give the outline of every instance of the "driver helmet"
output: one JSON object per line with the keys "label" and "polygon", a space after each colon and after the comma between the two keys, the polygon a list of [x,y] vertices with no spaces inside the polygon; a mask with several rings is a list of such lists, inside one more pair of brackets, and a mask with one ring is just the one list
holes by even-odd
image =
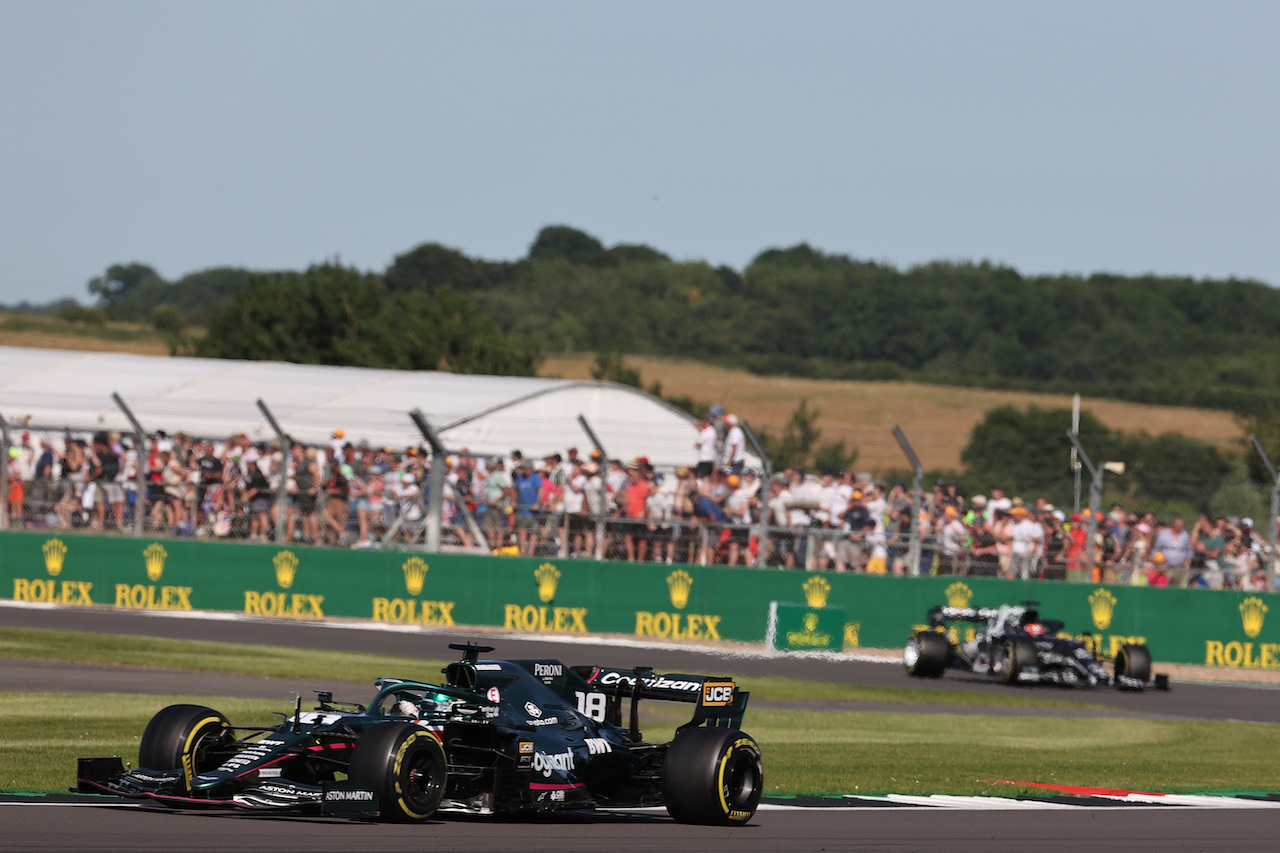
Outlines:
{"label": "driver helmet", "polygon": [[1046,630],[1043,624],[1037,621],[1038,622],[1032,622],[1026,625],[1025,630],[1028,635],[1035,636],[1040,636],[1045,634]]}

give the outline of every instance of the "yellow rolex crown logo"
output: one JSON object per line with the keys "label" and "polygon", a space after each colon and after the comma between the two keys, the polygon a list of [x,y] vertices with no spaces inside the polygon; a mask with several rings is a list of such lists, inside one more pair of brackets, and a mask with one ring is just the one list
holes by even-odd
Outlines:
{"label": "yellow rolex crown logo", "polygon": [[554,599],[561,573],[554,564],[544,563],[535,570],[535,577],[537,584],[539,597],[542,602],[549,603]]}
{"label": "yellow rolex crown logo", "polygon": [[62,571],[67,549],[66,545],[59,539],[55,538],[46,541],[42,548],[46,570],[52,576],[58,576]]}
{"label": "yellow rolex crown logo", "polygon": [[150,581],[157,582],[161,579],[164,569],[165,561],[168,555],[163,546],[157,542],[149,545],[143,552],[147,575]]}
{"label": "yellow rolex crown logo", "polygon": [[685,570],[679,569],[674,571],[667,577],[666,581],[669,588],[671,602],[674,608],[682,609],[687,606],[693,579]]}
{"label": "yellow rolex crown logo", "polygon": [[844,645],[855,647],[859,646],[860,622],[853,622],[851,623],[846,623],[844,630]]}
{"label": "yellow rolex crown logo", "polygon": [[814,576],[802,585],[807,605],[814,608],[826,608],[831,588],[831,582],[820,576]]}
{"label": "yellow rolex crown logo", "polygon": [[973,592],[965,583],[957,581],[952,583],[945,591],[945,596],[949,607],[962,608],[968,607],[973,597]]}
{"label": "yellow rolex crown logo", "polygon": [[282,589],[287,589],[291,587],[294,581],[299,563],[297,556],[290,551],[280,551],[273,559],[277,582]]}
{"label": "yellow rolex crown logo", "polygon": [[1092,618],[1096,628],[1100,630],[1106,630],[1110,625],[1113,617],[1114,609],[1117,600],[1111,592],[1105,589],[1097,589],[1089,597]]}
{"label": "yellow rolex crown logo", "polygon": [[811,613],[807,613],[804,618],[804,628],[807,633],[812,633],[818,628],[818,618],[817,614]]}
{"label": "yellow rolex crown logo", "polygon": [[421,557],[411,556],[402,566],[405,578],[406,589],[411,596],[418,596],[422,591],[426,575],[429,569],[428,565]]}
{"label": "yellow rolex crown logo", "polygon": [[1255,596],[1249,596],[1240,603],[1239,608],[1242,617],[1243,629],[1248,638],[1254,638],[1259,635],[1263,627],[1265,616],[1269,608],[1261,599]]}

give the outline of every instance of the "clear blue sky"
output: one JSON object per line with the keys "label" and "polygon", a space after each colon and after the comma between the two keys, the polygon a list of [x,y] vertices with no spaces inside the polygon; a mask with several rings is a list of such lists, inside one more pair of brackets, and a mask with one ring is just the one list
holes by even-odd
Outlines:
{"label": "clear blue sky", "polygon": [[678,258],[742,267],[765,248],[806,241],[823,250],[907,266],[935,259],[990,260],[1033,273],[1109,271],[1280,280],[1280,3],[1153,2],[611,3],[246,2],[0,1],[0,303],[86,295],[84,282],[113,262],[143,261],[171,279],[215,264],[294,269],[329,258],[375,271],[418,243],[435,240],[493,260],[520,257],[543,224],[572,224],[607,242],[646,243]]}

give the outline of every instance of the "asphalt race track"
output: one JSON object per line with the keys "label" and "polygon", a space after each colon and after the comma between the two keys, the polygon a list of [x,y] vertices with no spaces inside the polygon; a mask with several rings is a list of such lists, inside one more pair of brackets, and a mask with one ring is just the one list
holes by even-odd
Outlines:
{"label": "asphalt race track", "polygon": [[[568,663],[628,667],[645,664],[660,672],[695,672],[743,675],[782,675],[796,678],[949,691],[1009,691],[1009,687],[984,679],[951,672],[938,680],[908,678],[901,666],[890,663],[798,656],[728,656],[724,651],[693,645],[642,643],[599,644],[586,637],[524,637],[486,632],[482,634],[336,622],[322,623],[248,618],[188,618],[158,611],[138,612],[77,608],[17,607],[0,605],[0,626],[42,628],[179,639],[217,641],[451,659],[448,643],[476,640],[495,647],[494,656],[505,658],[556,658]],[[1016,688],[1048,697],[1073,698],[1109,706],[1114,714],[1164,718],[1255,721],[1280,724],[1280,690],[1251,686],[1176,682],[1170,692],[1071,691],[1049,686]],[[287,698],[291,692],[330,685],[297,684],[287,679],[260,679],[226,676],[226,684],[261,682],[261,690],[249,693],[215,688],[222,680],[204,672],[190,681],[193,695],[243,695],[249,698]],[[167,693],[176,691],[151,688],[129,676],[120,677],[121,686],[95,688],[120,692]],[[24,688],[17,672],[0,672],[0,689],[39,689],[29,680]],[[38,670],[55,664],[32,664]],[[860,710],[877,710],[873,706],[859,705]],[[952,714],[962,709],[942,707]],[[153,672],[152,680],[166,677]],[[928,709],[912,706],[917,713]]]}
{"label": "asphalt race track", "polygon": [[[306,850],[335,850],[598,851],[696,850],[702,853],[787,850],[982,851],[1070,851],[1275,850],[1280,844],[1280,800],[1191,799],[1135,803],[1113,800],[1032,802],[991,798],[909,798],[802,803],[817,808],[766,804],[747,827],[732,830],[675,824],[660,810],[539,818],[525,821],[447,820],[425,826],[386,825],[321,818],[247,816],[217,812],[183,812],[124,803],[85,805],[82,797],[4,798],[0,799],[0,850]],[[403,631],[276,621],[177,618],[147,613],[0,606],[0,626],[44,628],[448,658],[447,643],[475,639],[496,647],[502,658],[551,657],[574,663],[653,666],[657,671],[765,674],[941,690],[1008,690],[1000,685],[948,676],[936,681],[909,680],[900,666],[847,659],[741,656],[690,646],[639,647],[561,638],[548,639],[411,630]],[[85,691],[290,698],[291,691],[344,685],[297,684],[294,680],[163,672],[127,667],[91,667],[69,663],[7,660],[0,668],[0,690],[62,688],[76,682]],[[1097,691],[1063,694],[1110,706],[1109,715],[1280,723],[1280,693],[1272,689],[1210,684],[1176,684],[1170,693]],[[851,710],[879,710],[882,706],[849,703]]]}

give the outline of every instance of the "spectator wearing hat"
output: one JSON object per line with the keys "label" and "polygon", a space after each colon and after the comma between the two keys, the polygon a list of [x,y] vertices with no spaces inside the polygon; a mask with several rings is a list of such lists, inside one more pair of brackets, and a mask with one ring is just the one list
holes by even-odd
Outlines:
{"label": "spectator wearing hat", "polygon": [[645,521],[649,487],[645,479],[640,463],[633,459],[626,465],[627,483],[619,497],[617,514],[624,520],[623,537],[625,557],[628,562],[644,562],[647,549],[647,538],[643,534],[643,528],[647,526]]}
{"label": "spectator wearing hat", "polygon": [[730,474],[725,481],[729,491],[723,506],[729,525],[742,525],[729,528],[729,536],[727,544],[727,565],[747,564],[746,555],[749,542],[749,531],[746,526],[751,523],[750,508],[750,494],[743,486],[742,478],[737,474]]}
{"label": "spectator wearing hat", "polygon": [[845,536],[835,544],[835,570],[840,573],[851,570],[856,572],[862,570],[867,535],[875,528],[875,522],[866,506],[863,492],[859,489],[854,489],[851,493],[845,513],[841,518],[835,520],[837,526],[845,531]]}
{"label": "spectator wearing hat", "polygon": [[741,476],[744,468],[746,459],[746,442],[744,430],[739,424],[739,417],[735,414],[727,414],[724,421],[728,427],[724,444],[724,462],[730,467],[733,474]]}
{"label": "spectator wearing hat", "polygon": [[1014,519],[1012,535],[1012,558],[1008,577],[1012,579],[1020,578],[1024,580],[1030,579],[1037,571],[1038,562],[1044,551],[1044,531],[1040,523],[1033,519],[1025,506],[1017,504],[1016,500],[1011,512]]}
{"label": "spectator wearing hat", "polygon": [[1153,587],[1168,587],[1170,583],[1170,577],[1167,566],[1165,554],[1157,551],[1153,554],[1149,563],[1143,572],[1146,584]]}
{"label": "spectator wearing hat", "polygon": [[964,566],[965,542],[967,531],[960,519],[958,506],[946,505],[936,532],[939,542],[939,560],[937,575],[962,575],[965,571]]}

